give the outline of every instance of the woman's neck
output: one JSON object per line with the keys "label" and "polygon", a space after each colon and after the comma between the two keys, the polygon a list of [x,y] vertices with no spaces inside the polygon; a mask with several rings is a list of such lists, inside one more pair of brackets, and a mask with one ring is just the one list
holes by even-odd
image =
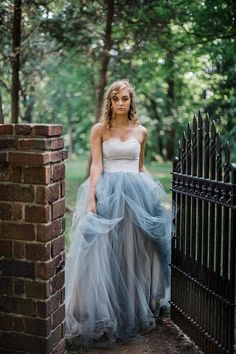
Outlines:
{"label": "woman's neck", "polygon": [[118,115],[120,116],[116,116],[113,120],[114,125],[112,126],[115,128],[126,128],[130,126],[130,123],[127,115]]}

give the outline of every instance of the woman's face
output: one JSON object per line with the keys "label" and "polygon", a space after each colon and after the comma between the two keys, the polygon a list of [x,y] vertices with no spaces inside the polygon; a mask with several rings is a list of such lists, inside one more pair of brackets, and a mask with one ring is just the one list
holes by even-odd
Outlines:
{"label": "woman's face", "polygon": [[113,111],[116,115],[123,114],[121,115],[128,114],[130,107],[131,100],[128,88],[123,88],[111,98],[111,106]]}

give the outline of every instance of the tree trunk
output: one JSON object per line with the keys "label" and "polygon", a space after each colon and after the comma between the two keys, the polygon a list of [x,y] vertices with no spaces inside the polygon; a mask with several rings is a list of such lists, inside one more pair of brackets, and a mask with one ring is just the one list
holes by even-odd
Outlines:
{"label": "tree trunk", "polygon": [[172,161],[174,156],[174,146],[175,134],[175,130],[173,124],[171,128],[168,132],[167,131],[168,137],[166,148],[166,159]]}
{"label": "tree trunk", "polygon": [[165,157],[163,151],[163,139],[161,133],[162,128],[163,130],[163,122],[161,117],[158,112],[157,105],[156,101],[152,98],[150,100],[153,113],[154,118],[158,123],[156,126],[156,148],[162,158],[165,159]]}
{"label": "tree trunk", "polygon": [[0,124],[3,124],[4,122],[4,118],[2,106],[2,100],[1,91],[0,93]]}
{"label": "tree trunk", "polygon": [[22,119],[29,124],[33,122],[33,113],[35,101],[34,90],[33,86],[31,89],[30,89],[33,94],[29,94],[29,96],[28,96],[21,91],[21,92],[23,99],[24,111],[24,115]]}
{"label": "tree trunk", "polygon": [[69,157],[73,152],[73,144],[72,140],[73,142],[72,133],[72,124],[70,115],[69,114],[67,118],[68,122],[68,128],[67,132],[68,138],[68,151]]}
{"label": "tree trunk", "polygon": [[162,160],[165,160],[165,157],[163,151],[164,147],[163,143],[163,139],[160,133],[158,134],[157,143],[157,148],[158,146],[160,156],[164,159]]}
{"label": "tree trunk", "polygon": [[33,119],[33,111],[34,109],[35,97],[32,95],[31,94],[28,100],[27,105],[24,116],[24,121],[26,121],[28,123],[32,123]]}
{"label": "tree trunk", "polygon": [[12,43],[12,60],[11,58],[12,66],[12,76],[11,99],[11,119],[12,123],[18,123],[19,111],[19,99],[20,81],[19,77],[20,65],[20,55],[21,33],[21,0],[14,0],[14,11],[13,20]]}
{"label": "tree trunk", "polygon": [[101,114],[102,106],[107,79],[107,70],[109,62],[110,57],[109,53],[112,47],[112,25],[114,17],[114,0],[107,0],[106,3],[107,3],[107,7],[106,26],[104,36],[104,44],[102,53],[101,58],[101,65],[99,75],[99,81],[97,93],[96,109],[95,116],[95,121],[97,122]]}
{"label": "tree trunk", "polygon": [[[175,96],[175,91],[174,70],[174,62],[173,53],[169,52],[168,55],[168,66],[169,76],[167,82],[168,86],[167,97],[167,109],[168,115],[169,117],[174,116]],[[175,126],[173,122],[172,122],[169,128],[166,133],[167,133],[166,152],[166,159],[168,160],[172,160],[174,155],[174,148],[175,130]]]}
{"label": "tree trunk", "polygon": [[[95,115],[95,122],[98,122],[99,119],[101,114],[104,95],[106,85],[107,81],[107,71],[110,57],[109,53],[112,47],[112,25],[114,17],[114,0],[107,0],[106,2],[107,6],[106,25],[104,36],[104,44],[101,57],[101,65],[99,73],[99,80],[97,92],[96,106]],[[87,170],[86,177],[88,177],[90,173],[90,168],[92,160],[91,155],[90,153]]]}
{"label": "tree trunk", "polygon": [[157,126],[156,124],[155,133],[156,137],[155,141],[156,145],[156,150],[165,161],[165,156],[163,151],[164,147],[163,142],[163,138],[160,132],[163,128],[163,122],[161,117],[158,112],[157,106],[156,99],[145,92],[142,92],[143,95],[148,99],[149,103],[148,109],[152,109],[150,113],[154,120],[158,122]]}

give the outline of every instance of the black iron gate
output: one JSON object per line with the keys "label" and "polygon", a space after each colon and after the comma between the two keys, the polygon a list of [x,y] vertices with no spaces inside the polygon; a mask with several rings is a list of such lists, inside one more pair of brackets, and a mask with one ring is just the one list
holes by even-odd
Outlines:
{"label": "black iron gate", "polygon": [[194,116],[192,127],[188,124],[187,132],[183,134],[182,140],[179,144],[179,156],[174,161],[172,176],[172,187],[173,199],[178,207],[178,211],[175,221],[175,229],[172,241],[172,251],[171,270],[172,274],[171,295],[171,318],[206,354],[225,353],[234,353],[235,327],[235,299],[236,237],[236,164],[230,163],[230,151],[228,142],[225,146],[224,156],[222,156],[222,145],[220,137],[216,130],[214,121],[210,126],[209,117],[206,117],[204,127],[200,111],[197,116]]}

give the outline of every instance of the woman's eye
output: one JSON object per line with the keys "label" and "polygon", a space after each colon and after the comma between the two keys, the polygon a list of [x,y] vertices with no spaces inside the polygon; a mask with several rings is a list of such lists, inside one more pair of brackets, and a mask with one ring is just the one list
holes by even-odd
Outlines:
{"label": "woman's eye", "polygon": [[[129,98],[127,97],[123,97],[125,98],[121,98],[121,101],[125,102],[129,100]],[[115,97],[112,98],[114,102],[118,102],[119,100],[119,98]]]}

